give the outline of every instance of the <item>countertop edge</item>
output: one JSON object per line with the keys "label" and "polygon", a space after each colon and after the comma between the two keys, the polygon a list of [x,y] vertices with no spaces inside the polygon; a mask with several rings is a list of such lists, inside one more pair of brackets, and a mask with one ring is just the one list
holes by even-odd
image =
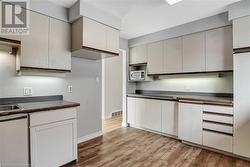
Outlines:
{"label": "countertop edge", "polygon": [[69,104],[57,105],[48,107],[44,107],[31,109],[24,109],[8,112],[8,111],[1,113],[0,112],[0,116],[5,116],[17,114],[28,114],[38,112],[44,112],[54,110],[62,109],[66,108],[70,108],[79,107],[80,105],[80,103],[69,102],[71,103]]}
{"label": "countertop edge", "polygon": [[182,103],[187,103],[198,104],[211,105],[226,106],[233,107],[233,101],[225,100],[221,100],[201,99],[196,98],[180,97],[182,96],[172,99],[156,96],[151,96],[136,94],[132,95],[134,94],[127,94],[127,97],[143,98],[152,99],[160,100],[175,101]]}

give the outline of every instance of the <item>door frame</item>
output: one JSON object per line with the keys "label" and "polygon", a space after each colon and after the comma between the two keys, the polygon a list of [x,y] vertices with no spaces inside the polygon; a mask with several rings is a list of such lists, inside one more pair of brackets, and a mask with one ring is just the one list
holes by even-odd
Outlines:
{"label": "door frame", "polygon": [[[127,91],[127,51],[122,49],[119,49],[119,55],[123,56],[122,57],[122,125],[123,127],[127,127],[127,97],[126,99]],[[105,63],[103,58],[102,61],[102,120],[105,119]]]}

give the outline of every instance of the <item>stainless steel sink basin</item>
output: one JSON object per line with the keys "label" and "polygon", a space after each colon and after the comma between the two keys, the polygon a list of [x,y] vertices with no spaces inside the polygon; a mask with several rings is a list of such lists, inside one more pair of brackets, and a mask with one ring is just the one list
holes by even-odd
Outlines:
{"label": "stainless steel sink basin", "polygon": [[0,112],[9,111],[18,110],[21,108],[17,105],[3,105],[1,106],[0,104]]}

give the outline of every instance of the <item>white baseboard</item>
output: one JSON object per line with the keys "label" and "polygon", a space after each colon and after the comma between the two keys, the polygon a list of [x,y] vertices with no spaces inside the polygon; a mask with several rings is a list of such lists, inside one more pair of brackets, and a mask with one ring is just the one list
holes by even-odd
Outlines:
{"label": "white baseboard", "polygon": [[103,135],[101,130],[100,132],[99,130],[99,132],[92,133],[92,134],[81,137],[77,139],[77,143],[79,144],[86,141],[90,140]]}

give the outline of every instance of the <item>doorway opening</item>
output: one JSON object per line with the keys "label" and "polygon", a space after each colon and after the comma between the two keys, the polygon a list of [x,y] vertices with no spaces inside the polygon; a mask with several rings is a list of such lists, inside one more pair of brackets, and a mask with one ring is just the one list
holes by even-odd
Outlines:
{"label": "doorway opening", "polygon": [[127,123],[124,123],[126,119],[126,106],[126,71],[126,51],[122,50],[120,50],[119,56],[112,57],[108,58],[102,60],[102,132],[105,133],[121,128],[121,126]]}

